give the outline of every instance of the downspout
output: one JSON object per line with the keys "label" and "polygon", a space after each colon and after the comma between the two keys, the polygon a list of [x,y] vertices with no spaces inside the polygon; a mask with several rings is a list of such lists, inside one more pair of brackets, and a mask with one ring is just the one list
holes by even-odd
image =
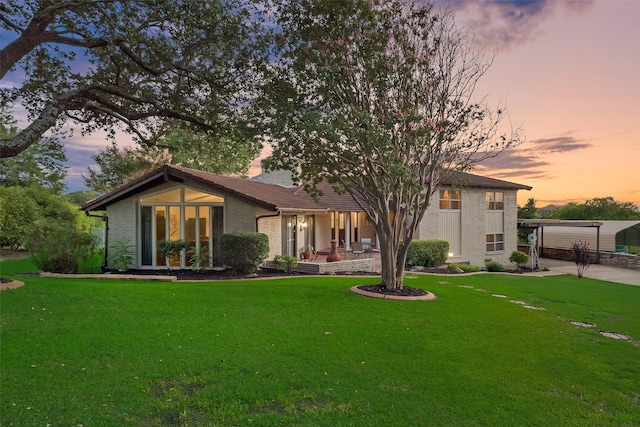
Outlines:
{"label": "downspout", "polygon": [[259,220],[265,218],[277,217],[281,215],[281,211],[279,210],[276,214],[260,215],[256,217],[256,224],[255,231],[258,232],[258,228]]}
{"label": "downspout", "polygon": [[102,219],[105,223],[105,248],[102,266],[101,267],[102,272],[104,272],[107,266],[107,257],[109,224],[107,215],[98,215],[92,214],[87,211],[85,211],[86,216],[91,217],[98,218]]}
{"label": "downspout", "polygon": [[596,263],[599,264],[600,264],[600,225],[598,225],[597,228],[597,246]]}

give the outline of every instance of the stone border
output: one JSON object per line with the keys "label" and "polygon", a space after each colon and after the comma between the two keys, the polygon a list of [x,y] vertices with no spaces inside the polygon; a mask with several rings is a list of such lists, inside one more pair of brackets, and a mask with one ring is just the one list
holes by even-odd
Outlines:
{"label": "stone border", "polygon": [[20,281],[14,280],[10,282],[0,283],[0,291],[2,291],[8,289],[14,289],[22,286],[26,283]]}
{"label": "stone border", "polygon": [[350,288],[350,291],[363,296],[380,299],[399,300],[411,301],[416,300],[434,300],[438,298],[432,293],[427,291],[427,295],[417,296],[411,296],[389,295],[366,291],[359,289],[357,285]]}

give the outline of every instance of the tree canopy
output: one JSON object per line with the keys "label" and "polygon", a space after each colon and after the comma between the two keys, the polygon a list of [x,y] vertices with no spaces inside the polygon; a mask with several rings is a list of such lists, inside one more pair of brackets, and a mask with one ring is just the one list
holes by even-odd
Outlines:
{"label": "tree canopy", "polygon": [[[49,137],[44,137],[16,156],[9,158],[0,158],[0,185],[7,187],[12,186],[26,187],[31,186],[36,186],[48,189],[55,193],[60,194],[66,187],[64,181],[67,174],[67,168],[64,164],[67,160],[63,145],[55,138]],[[10,137],[18,133],[18,128],[0,123],[0,138]]]}
{"label": "tree canopy", "polygon": [[389,288],[402,288],[406,251],[429,204],[429,200],[441,180],[459,171],[468,170],[475,164],[519,142],[520,136],[510,128],[501,134],[499,124],[504,115],[502,109],[485,106],[474,94],[475,85],[491,65],[492,58],[484,58],[475,51],[470,36],[456,28],[451,13],[437,11],[435,7],[411,1],[393,0],[345,0],[329,2],[292,1],[281,4],[274,16],[282,30],[278,37],[282,60],[274,65],[271,87],[265,102],[268,134],[273,142],[273,155],[264,163],[271,169],[284,168],[293,171],[295,177],[309,183],[309,189],[325,178],[338,189],[353,194],[374,224],[381,245],[383,285]]}
{"label": "tree canopy", "polygon": [[571,203],[555,209],[548,214],[546,218],[551,218],[567,220],[633,220],[640,219],[640,209],[631,202],[619,202],[609,195],[608,197],[595,198],[587,200],[584,204]]}
{"label": "tree canopy", "polygon": [[262,148],[262,142],[257,139],[244,139],[240,133],[234,136],[220,138],[216,141],[213,137],[186,129],[176,129],[159,138],[156,145],[152,147],[145,146],[119,147],[115,142],[91,158],[96,162],[97,168],[87,166],[87,176],[83,177],[86,186],[100,193],[106,193],[147,172],[163,164],[173,164],[219,174],[246,177],[250,162],[259,155]]}
{"label": "tree canopy", "polygon": [[253,8],[251,0],[178,1],[172,0],[116,0],[38,1],[6,0],[1,5],[0,24],[6,35],[0,55],[0,75],[3,85],[0,95],[0,110],[5,113],[20,108],[27,109],[29,124],[13,136],[0,138],[0,157],[12,157],[40,139],[48,130],[61,131],[68,125],[85,132],[122,127],[142,143],[153,143],[153,138],[180,123],[189,123],[217,138],[235,138],[238,132],[251,139],[255,131],[246,124],[262,65],[268,60],[263,37],[264,33],[259,11]]}

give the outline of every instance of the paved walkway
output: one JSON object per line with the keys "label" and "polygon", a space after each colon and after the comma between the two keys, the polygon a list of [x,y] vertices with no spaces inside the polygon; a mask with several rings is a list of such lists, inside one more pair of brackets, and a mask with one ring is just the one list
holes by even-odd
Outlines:
{"label": "paved walkway", "polygon": [[[619,283],[640,286],[640,271],[631,269],[614,267],[597,264],[591,264],[585,272],[583,276],[588,278]],[[546,258],[540,258],[539,262],[542,268],[547,268],[551,271],[566,274],[577,275],[577,268],[575,263],[570,261],[565,261]]]}

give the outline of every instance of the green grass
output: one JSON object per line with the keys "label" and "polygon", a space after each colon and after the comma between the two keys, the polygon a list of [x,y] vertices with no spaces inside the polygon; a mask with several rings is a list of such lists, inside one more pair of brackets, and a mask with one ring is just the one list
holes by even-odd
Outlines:
{"label": "green grass", "polygon": [[[206,283],[169,283],[128,281],[70,280],[22,277],[27,286],[0,293],[1,425],[49,425],[121,426],[212,425],[389,426],[462,425],[493,426],[535,425],[546,426],[637,425],[640,414],[640,347],[567,323],[567,319],[594,322],[601,329],[627,334],[640,341],[640,287],[562,276],[542,278],[500,275],[448,276],[409,276],[405,284],[428,289],[438,295],[438,300],[405,302],[364,298],[347,291],[352,285],[377,282],[376,278],[329,277]],[[36,271],[28,260],[1,262],[0,273],[4,278],[18,271]],[[547,310],[530,310],[508,301],[519,298]],[[491,293],[507,294],[508,299],[494,297]]]}

